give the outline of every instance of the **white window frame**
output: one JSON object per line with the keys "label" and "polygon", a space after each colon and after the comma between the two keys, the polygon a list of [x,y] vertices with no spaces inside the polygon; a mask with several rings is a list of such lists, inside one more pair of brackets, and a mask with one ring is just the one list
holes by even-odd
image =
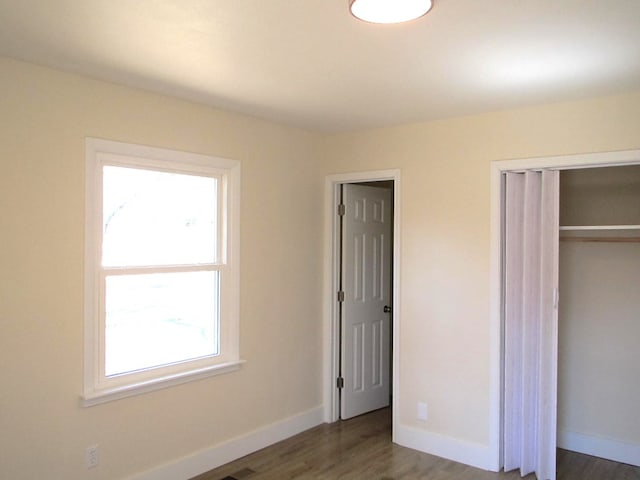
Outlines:
{"label": "white window frame", "polygon": [[[86,407],[175,385],[194,380],[238,370],[243,362],[239,356],[239,227],[240,205],[240,162],[211,156],[92,138],[86,138],[85,209],[84,362],[84,389],[81,402]],[[105,165],[145,168],[178,173],[197,174],[217,178],[219,182],[219,254],[214,269],[219,272],[220,297],[219,354],[111,377],[105,376],[104,363],[104,286],[105,270],[102,266],[102,172]]]}

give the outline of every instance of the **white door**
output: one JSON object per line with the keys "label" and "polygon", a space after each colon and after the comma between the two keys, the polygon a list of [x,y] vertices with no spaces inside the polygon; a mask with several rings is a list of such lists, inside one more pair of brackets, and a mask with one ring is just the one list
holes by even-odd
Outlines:
{"label": "white door", "polygon": [[341,374],[344,382],[341,391],[341,418],[346,419],[389,405],[390,399],[391,292],[392,212],[392,191],[386,188],[345,183],[343,190],[344,215],[342,221],[342,289],[344,296],[341,308]]}

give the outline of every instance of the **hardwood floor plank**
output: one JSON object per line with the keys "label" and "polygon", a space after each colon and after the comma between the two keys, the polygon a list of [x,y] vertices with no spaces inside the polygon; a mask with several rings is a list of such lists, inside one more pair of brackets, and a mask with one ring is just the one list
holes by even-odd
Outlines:
{"label": "hardwood floor plank", "polygon": [[[194,478],[191,480],[221,480],[228,476],[241,480],[283,480],[288,479],[345,480],[513,480],[521,478],[518,471],[494,473],[479,469],[396,445],[391,442],[391,412],[388,408],[345,421],[319,426]],[[640,468],[558,449],[558,471],[557,480],[640,480]],[[528,480],[536,480],[532,473],[524,478]]]}

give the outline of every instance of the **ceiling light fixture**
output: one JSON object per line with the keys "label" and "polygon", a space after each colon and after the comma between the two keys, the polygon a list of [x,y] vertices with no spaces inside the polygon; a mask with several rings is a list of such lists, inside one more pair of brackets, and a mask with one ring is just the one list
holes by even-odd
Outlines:
{"label": "ceiling light fixture", "polygon": [[388,24],[393,23],[400,23],[416,19],[426,14],[432,8],[432,0],[349,0],[351,13],[357,18],[367,22]]}

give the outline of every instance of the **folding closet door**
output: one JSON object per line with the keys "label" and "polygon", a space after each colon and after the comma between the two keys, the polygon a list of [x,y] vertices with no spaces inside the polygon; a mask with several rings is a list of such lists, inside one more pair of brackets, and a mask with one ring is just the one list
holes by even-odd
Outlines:
{"label": "folding closet door", "polygon": [[506,189],[504,283],[504,406],[503,410],[504,440],[504,471],[519,469],[522,476],[535,472],[538,480],[555,480],[556,472],[557,328],[558,232],[559,172],[545,170],[506,174],[505,185]]}

